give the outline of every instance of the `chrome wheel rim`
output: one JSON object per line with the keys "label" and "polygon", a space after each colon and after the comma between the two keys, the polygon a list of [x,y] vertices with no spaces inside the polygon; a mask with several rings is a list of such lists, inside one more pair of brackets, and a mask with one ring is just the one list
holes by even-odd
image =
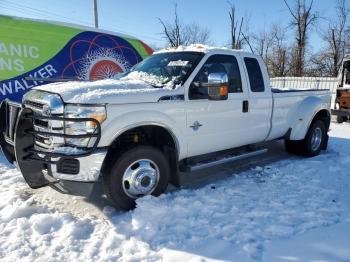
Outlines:
{"label": "chrome wheel rim", "polygon": [[134,199],[150,194],[154,191],[158,184],[159,180],[159,168],[152,160],[146,159],[141,159],[134,162],[127,167],[123,175],[122,179],[123,189],[126,194],[130,197]]}
{"label": "chrome wheel rim", "polygon": [[320,127],[316,127],[318,128],[315,128],[312,134],[311,141],[311,148],[313,151],[317,151],[319,148],[321,144],[322,140],[322,135],[323,137],[322,130]]}

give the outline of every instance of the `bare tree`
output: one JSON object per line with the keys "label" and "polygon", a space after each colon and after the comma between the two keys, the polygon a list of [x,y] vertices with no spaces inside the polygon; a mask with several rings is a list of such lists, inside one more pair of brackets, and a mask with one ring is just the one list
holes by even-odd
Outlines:
{"label": "bare tree", "polygon": [[326,52],[323,50],[311,56],[310,61],[311,66],[308,71],[308,76],[320,77],[321,76],[327,77],[331,76],[330,72],[332,71],[332,60],[329,52]]}
{"label": "bare tree", "polygon": [[296,43],[294,48],[294,52],[292,64],[292,72],[294,76],[302,76],[304,72],[305,64],[305,53],[309,30],[312,25],[317,21],[318,15],[312,11],[313,4],[313,0],[308,4],[305,2],[308,0],[295,0],[295,5],[293,9],[288,3],[287,0],[284,0],[289,12],[292,17],[291,23],[294,28],[295,26],[296,32]]}
{"label": "bare tree", "polygon": [[188,45],[198,43],[205,44],[209,42],[210,38],[210,33],[208,29],[202,28],[198,25],[193,23],[193,24],[186,25],[182,24],[179,18],[177,7],[177,4],[175,4],[174,13],[174,20],[171,22],[164,22],[161,18],[157,18],[161,24],[163,28],[163,33],[162,31],[163,36],[171,47],[177,47],[181,45]]}
{"label": "bare tree", "polygon": [[270,33],[271,41],[267,43],[271,45],[267,50],[266,60],[271,76],[278,77],[286,76],[288,72],[288,63],[290,56],[288,51],[288,47],[286,41],[285,29],[277,25],[273,25]]}
{"label": "bare tree", "polygon": [[336,11],[336,17],[334,18],[328,19],[328,27],[325,31],[321,32],[322,39],[325,41],[325,47],[320,51],[312,56],[311,59],[312,66],[309,73],[316,76],[331,76],[336,77],[338,74],[342,59],[344,57],[345,53],[350,51],[350,29],[348,23],[350,11],[346,5],[346,0],[337,0]]}
{"label": "bare tree", "polygon": [[327,44],[330,51],[329,55],[331,58],[330,75],[337,76],[342,58],[344,57],[347,46],[347,41],[349,37],[349,28],[347,28],[348,24],[347,25],[349,18],[350,10],[347,8],[345,0],[338,0],[336,8],[337,19],[333,22],[331,22],[329,27],[327,31],[323,37]]}
{"label": "bare tree", "polygon": [[242,17],[238,20],[237,21],[236,14],[235,4],[229,2],[229,9],[230,27],[231,40],[230,47],[233,49],[241,49],[243,44],[242,28],[244,20],[244,18]]}
{"label": "bare tree", "polygon": [[182,41],[181,39],[180,28],[181,28],[177,10],[177,4],[175,4],[174,13],[174,20],[172,24],[168,23],[166,23],[160,18],[158,18],[159,22],[162,24],[163,28],[163,35],[165,39],[169,42],[170,46],[175,47],[180,46]]}
{"label": "bare tree", "polygon": [[263,58],[268,68],[270,75],[274,77],[284,76],[288,73],[289,58],[289,54],[286,41],[285,29],[277,25],[272,25],[268,30],[264,30],[254,35],[250,36],[250,46],[253,53],[258,54]]}
{"label": "bare tree", "polygon": [[256,34],[251,35],[251,37],[249,37],[249,40],[250,46],[252,50],[251,51],[256,54],[259,54],[265,61],[266,62],[268,58],[269,52],[273,44],[274,40],[274,32],[270,31],[266,31],[265,29]]}
{"label": "bare tree", "polygon": [[186,45],[190,44],[199,43],[204,44],[209,43],[210,39],[210,33],[208,29],[206,28],[201,28],[199,25],[195,24],[190,24],[192,25],[187,25],[183,27],[183,43]]}

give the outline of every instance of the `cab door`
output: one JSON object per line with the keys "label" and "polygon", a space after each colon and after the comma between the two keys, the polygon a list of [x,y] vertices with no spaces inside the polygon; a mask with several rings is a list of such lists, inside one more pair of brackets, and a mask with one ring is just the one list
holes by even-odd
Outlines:
{"label": "cab door", "polygon": [[250,54],[244,54],[242,58],[245,68],[248,85],[247,85],[249,92],[248,109],[249,113],[248,116],[249,116],[246,120],[251,127],[247,132],[246,135],[250,137],[250,143],[256,143],[264,141],[268,137],[270,130],[271,126],[272,102],[272,96],[271,89],[269,85],[269,80],[265,65],[261,58]]}
{"label": "cab door", "polygon": [[[195,76],[190,82],[188,89],[188,95],[186,103],[187,122],[186,131],[188,146],[188,157],[222,150],[247,144],[246,134],[248,128],[247,117],[248,112],[245,107],[248,97],[246,89],[246,79],[241,77],[241,73],[245,69],[241,67],[236,56],[225,54],[209,56]],[[208,87],[200,86],[208,82],[208,75],[211,73],[227,73],[229,81],[229,92],[227,100],[214,101],[208,100]]]}

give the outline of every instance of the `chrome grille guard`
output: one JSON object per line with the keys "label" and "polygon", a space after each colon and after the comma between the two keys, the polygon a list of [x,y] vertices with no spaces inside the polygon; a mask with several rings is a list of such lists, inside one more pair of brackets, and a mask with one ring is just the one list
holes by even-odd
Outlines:
{"label": "chrome grille guard", "polygon": [[[32,109],[26,108],[20,104],[5,99],[0,106],[0,126],[1,133],[0,136],[0,145],[3,152],[8,161],[12,163],[19,160],[17,155],[22,155],[22,161],[39,161],[47,163],[55,163],[51,158],[58,158],[62,157],[67,158],[75,158],[87,156],[98,150],[97,146],[101,138],[101,125],[95,118],[67,118],[62,115],[64,114],[55,114],[51,116],[41,116],[34,113]],[[35,130],[34,123],[39,120],[40,121],[61,121],[64,127],[65,122],[93,122],[96,127],[93,133],[77,134],[74,135],[56,132]],[[82,152],[74,153],[54,152],[54,150],[38,146],[36,142],[37,136],[41,136],[67,138],[73,139],[86,138],[94,139],[95,140],[91,146],[81,147],[76,147],[71,145],[65,144],[60,145],[59,148],[66,147],[78,150]],[[24,139],[33,141],[24,148],[20,142],[20,141]],[[23,151],[23,154],[18,154],[18,150]],[[26,122],[25,126],[22,122]]]}

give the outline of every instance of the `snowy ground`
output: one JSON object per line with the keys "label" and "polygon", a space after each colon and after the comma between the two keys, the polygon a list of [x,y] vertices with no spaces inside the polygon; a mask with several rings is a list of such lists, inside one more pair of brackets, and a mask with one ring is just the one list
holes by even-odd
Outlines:
{"label": "snowy ground", "polygon": [[158,198],[147,197],[138,201],[138,207],[133,211],[124,213],[114,209],[103,202],[87,203],[84,198],[62,195],[49,188],[34,190],[28,189],[20,174],[0,156],[0,261],[92,261],[141,261],[198,261],[209,260],[250,261],[350,261],[350,123],[340,125],[332,123],[332,129],[329,150],[318,157],[307,159],[290,156],[283,152],[283,147],[280,142],[274,143],[270,153],[260,158],[234,164],[185,177],[185,187],[180,190],[172,190]]}

